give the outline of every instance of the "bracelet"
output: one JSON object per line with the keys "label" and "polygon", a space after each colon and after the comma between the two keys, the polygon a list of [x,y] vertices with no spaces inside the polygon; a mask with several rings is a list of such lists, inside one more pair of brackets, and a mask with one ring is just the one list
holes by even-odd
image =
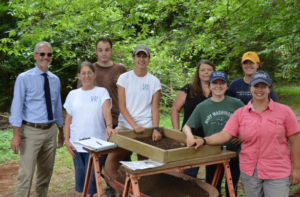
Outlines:
{"label": "bracelet", "polygon": [[201,138],[204,140],[203,146],[204,145],[206,145],[206,141],[204,137]]}
{"label": "bracelet", "polygon": [[156,130],[160,132],[160,128],[158,127],[154,127],[152,131]]}
{"label": "bracelet", "polygon": [[113,125],[111,124],[107,124],[106,127],[110,126],[113,127]]}

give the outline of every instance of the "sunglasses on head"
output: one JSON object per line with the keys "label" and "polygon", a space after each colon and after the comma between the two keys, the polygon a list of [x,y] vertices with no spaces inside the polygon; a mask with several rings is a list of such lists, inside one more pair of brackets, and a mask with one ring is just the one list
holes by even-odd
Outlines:
{"label": "sunglasses on head", "polygon": [[52,57],[52,53],[46,53],[43,52],[39,53],[35,53],[38,54],[42,57],[43,57],[47,54],[48,57]]}

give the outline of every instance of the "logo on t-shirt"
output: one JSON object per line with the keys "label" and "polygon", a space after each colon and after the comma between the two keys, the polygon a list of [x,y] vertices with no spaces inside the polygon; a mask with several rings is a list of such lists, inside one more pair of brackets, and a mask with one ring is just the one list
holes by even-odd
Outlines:
{"label": "logo on t-shirt", "polygon": [[235,93],[239,96],[252,96],[250,91],[238,91]]}
{"label": "logo on t-shirt", "polygon": [[98,96],[91,96],[91,101],[93,102],[97,102],[98,98]]}
{"label": "logo on t-shirt", "polygon": [[222,118],[218,119],[217,120],[219,125],[223,125],[224,123],[224,119]]}
{"label": "logo on t-shirt", "polygon": [[143,84],[143,90],[146,91],[150,90],[150,85],[148,84]]}

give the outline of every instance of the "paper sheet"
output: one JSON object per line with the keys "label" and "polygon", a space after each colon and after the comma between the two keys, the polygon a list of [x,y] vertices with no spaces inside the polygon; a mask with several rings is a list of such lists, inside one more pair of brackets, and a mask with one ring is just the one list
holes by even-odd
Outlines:
{"label": "paper sheet", "polygon": [[132,162],[125,161],[121,161],[119,162],[123,164],[124,165],[125,165],[133,170],[136,170],[145,169],[158,167],[164,165],[164,163],[157,161],[149,159],[148,160],[136,161],[130,161]]}

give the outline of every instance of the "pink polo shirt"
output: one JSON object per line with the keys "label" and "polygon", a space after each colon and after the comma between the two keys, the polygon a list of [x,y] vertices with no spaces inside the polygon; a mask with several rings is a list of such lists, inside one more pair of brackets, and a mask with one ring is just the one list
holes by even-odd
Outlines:
{"label": "pink polo shirt", "polygon": [[228,121],[223,130],[235,137],[241,136],[243,142],[241,145],[241,151],[239,155],[240,161],[240,170],[251,177],[257,164],[258,178],[261,179],[275,179],[284,178],[290,176],[292,167],[290,151],[289,147],[287,143],[288,137],[296,133],[300,132],[300,126],[291,108],[285,105],[275,102],[270,99],[270,102],[266,110],[262,111],[261,115],[255,111],[251,111],[251,101],[245,106],[235,111]]}

